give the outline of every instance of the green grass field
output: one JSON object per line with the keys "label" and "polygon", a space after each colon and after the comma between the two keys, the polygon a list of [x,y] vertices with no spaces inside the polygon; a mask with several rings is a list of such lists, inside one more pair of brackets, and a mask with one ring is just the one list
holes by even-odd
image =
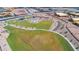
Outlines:
{"label": "green grass field", "polygon": [[32,18],[32,16],[25,16],[25,18],[30,19],[28,18]]}
{"label": "green grass field", "polygon": [[44,31],[40,30],[27,30],[27,31],[20,29],[15,28],[13,27],[8,26],[4,27],[10,32],[10,34],[8,38],[7,39],[8,43],[13,51],[73,51],[73,49],[67,41],[61,36],[60,35],[53,32]]}
{"label": "green grass field", "polygon": [[9,24],[13,24],[19,26],[17,25],[22,26],[23,26],[27,28],[28,27],[34,27],[38,29],[49,29],[52,23],[52,21],[51,20],[47,20],[41,21],[38,23],[31,23],[30,21],[26,20],[21,21],[19,20],[11,20],[6,22]]}

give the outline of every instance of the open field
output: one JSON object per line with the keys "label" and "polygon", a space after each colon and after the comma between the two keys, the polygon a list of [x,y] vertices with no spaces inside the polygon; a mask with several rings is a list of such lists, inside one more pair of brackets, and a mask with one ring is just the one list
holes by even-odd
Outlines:
{"label": "open field", "polygon": [[49,29],[52,24],[52,21],[50,20],[44,20],[37,23],[32,23],[28,20],[11,20],[6,22],[9,24],[13,24],[19,26],[24,26],[25,28],[30,27],[31,27],[34,28],[32,27],[39,29]]}
{"label": "open field", "polygon": [[25,16],[25,18],[30,19],[28,18],[32,18],[32,16]]}
{"label": "open field", "polygon": [[10,33],[10,34],[8,38],[7,39],[8,42],[13,51],[42,51],[40,50],[45,51],[64,51],[62,50],[68,51],[72,51],[73,49],[67,41],[61,36],[53,32],[44,31],[40,30],[26,30],[28,31],[24,30],[15,28],[13,27],[7,26],[5,27]]}

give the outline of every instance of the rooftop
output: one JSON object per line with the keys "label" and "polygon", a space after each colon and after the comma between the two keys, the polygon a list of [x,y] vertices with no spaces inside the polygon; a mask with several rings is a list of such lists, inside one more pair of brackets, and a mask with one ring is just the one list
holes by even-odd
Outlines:
{"label": "rooftop", "polygon": [[68,16],[68,14],[64,13],[57,12],[56,14],[60,16]]}
{"label": "rooftop", "polygon": [[75,18],[71,18],[74,20],[79,20],[79,17]]}

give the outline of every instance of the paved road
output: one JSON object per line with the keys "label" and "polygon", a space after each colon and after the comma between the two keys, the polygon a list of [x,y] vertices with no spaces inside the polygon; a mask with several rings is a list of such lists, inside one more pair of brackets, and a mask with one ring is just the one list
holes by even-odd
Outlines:
{"label": "paved road", "polygon": [[[65,37],[68,38],[68,39],[72,44],[75,48],[77,50],[79,50],[79,43],[68,30],[66,27],[67,23],[70,23],[68,21],[64,21],[56,18],[57,19],[54,18],[53,20],[57,22],[58,25],[51,31],[55,31],[61,34]],[[53,27],[52,26],[52,28],[53,28]]]}
{"label": "paved road", "polygon": [[25,18],[22,16],[13,16],[15,17],[10,17],[0,18],[0,21],[3,21],[12,19],[21,18]]}
{"label": "paved road", "polygon": [[9,34],[9,32],[8,34],[4,28],[0,26],[0,31],[1,29],[0,34],[0,47],[2,51],[10,51],[11,50],[6,39],[8,38]]}

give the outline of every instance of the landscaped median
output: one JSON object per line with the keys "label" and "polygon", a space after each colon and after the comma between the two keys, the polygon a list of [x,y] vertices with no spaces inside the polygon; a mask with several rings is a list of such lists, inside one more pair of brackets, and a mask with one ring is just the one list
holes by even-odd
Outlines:
{"label": "landscaped median", "polygon": [[41,30],[25,30],[16,28],[9,26],[4,27],[10,32],[10,34],[8,38],[7,39],[8,42],[10,46],[13,51],[42,51],[40,50],[45,51],[73,51],[73,49],[69,43],[65,40],[65,38],[54,32],[52,32]]}

